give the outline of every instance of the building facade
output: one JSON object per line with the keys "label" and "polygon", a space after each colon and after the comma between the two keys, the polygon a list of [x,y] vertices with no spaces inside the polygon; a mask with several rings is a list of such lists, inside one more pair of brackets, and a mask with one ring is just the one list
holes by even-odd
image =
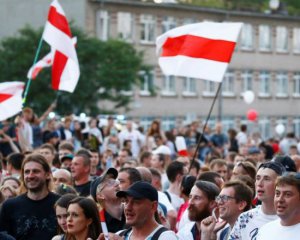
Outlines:
{"label": "building facade", "polygon": [[[102,40],[106,40],[110,38],[119,38],[133,44],[137,50],[144,51],[144,62],[151,67],[151,71],[141,71],[142,85],[125,94],[132,94],[134,100],[131,106],[131,111],[123,114],[140,120],[141,124],[147,127],[154,118],[161,118],[165,130],[180,124],[185,124],[196,119],[204,120],[207,116],[217,89],[218,83],[203,80],[163,75],[158,65],[158,59],[155,43],[156,37],[177,26],[204,21],[225,22],[244,22],[243,28],[232,59],[222,85],[221,96],[215,104],[210,121],[211,126],[220,118],[225,128],[235,127],[242,123],[248,123],[253,130],[260,131],[263,137],[269,137],[273,135],[275,126],[280,123],[286,126],[286,131],[295,131],[296,135],[300,136],[300,89],[300,17],[295,17],[247,12],[229,11],[174,4],[164,4],[146,3],[142,1],[110,0],[88,0],[86,8],[86,29],[88,33]],[[247,90],[252,90],[255,94],[255,101],[250,105],[246,104],[241,95]],[[247,121],[246,114],[249,109],[254,109],[260,114],[256,122]],[[105,107],[105,103],[100,103],[101,107]]]}

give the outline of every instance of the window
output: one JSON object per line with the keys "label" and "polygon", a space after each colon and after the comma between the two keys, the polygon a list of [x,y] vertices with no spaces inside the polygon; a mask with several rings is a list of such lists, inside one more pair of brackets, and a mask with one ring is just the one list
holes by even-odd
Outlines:
{"label": "window", "polygon": [[260,71],[259,80],[260,84],[259,95],[261,97],[269,97],[270,95],[270,73],[266,71],[262,71],[261,73]]}
{"label": "window", "polygon": [[203,91],[203,95],[206,96],[215,96],[216,92],[216,83],[212,81],[205,80],[205,90]]}
{"label": "window", "polygon": [[149,96],[154,89],[154,72],[153,70],[151,71],[147,71],[149,72],[144,71],[140,71],[140,77],[141,83],[140,94],[145,96]]}
{"label": "window", "polygon": [[272,136],[271,133],[271,127],[270,120],[267,118],[260,118],[259,121],[259,129],[262,139],[267,139],[271,137]]}
{"label": "window", "polygon": [[184,18],[182,24],[182,25],[186,25],[195,23],[195,20],[192,18]]}
{"label": "window", "polygon": [[176,95],[175,88],[175,76],[165,75],[164,74],[163,80],[163,84],[162,95],[169,96],[174,96]]}
{"label": "window", "polygon": [[175,117],[162,117],[162,128],[164,131],[168,131],[175,128]]}
{"label": "window", "polygon": [[183,95],[186,96],[195,96],[196,94],[196,79],[194,78],[184,78],[183,81]]}
{"label": "window", "polygon": [[293,79],[293,96],[298,97],[300,97],[300,72],[296,73],[295,72]]}
{"label": "window", "polygon": [[271,47],[272,35],[270,26],[266,25],[260,25],[259,28],[259,47],[260,51],[271,51]]}
{"label": "window", "polygon": [[288,31],[286,27],[281,26],[277,26],[276,29],[276,51],[279,52],[287,52],[288,50]]}
{"label": "window", "polygon": [[253,90],[253,75],[252,71],[246,70],[247,71],[243,71],[241,75],[242,81],[242,91],[244,92],[249,90]]}
{"label": "window", "polygon": [[296,53],[300,53],[300,28],[294,28],[293,31],[293,52]]}
{"label": "window", "polygon": [[253,50],[253,44],[254,40],[253,28],[251,24],[244,24],[242,29],[241,36],[241,49],[244,50]]}
{"label": "window", "polygon": [[162,23],[162,33],[164,33],[176,27],[176,22],[175,18],[171,17],[164,17]]}
{"label": "window", "polygon": [[283,72],[279,72],[278,74],[277,72],[276,79],[277,83],[276,85],[277,89],[276,94],[277,97],[287,97],[288,95],[288,77],[287,73]]}
{"label": "window", "polygon": [[232,117],[223,117],[222,120],[222,131],[225,135],[230,128],[234,129],[236,126],[234,120],[234,118]]}
{"label": "window", "polygon": [[126,41],[132,42],[131,41],[133,40],[133,29],[134,23],[133,21],[134,19],[131,13],[123,12],[118,12],[117,19],[118,17],[118,37]]}
{"label": "window", "polygon": [[96,33],[98,38],[103,41],[107,41],[109,36],[109,15],[107,11],[99,11],[97,12]]}
{"label": "window", "polygon": [[155,42],[156,34],[156,20],[154,16],[150,15],[141,15],[141,43],[153,43]]}
{"label": "window", "polygon": [[293,131],[298,138],[300,137],[300,118],[297,118],[293,119]]}
{"label": "window", "polygon": [[234,96],[235,92],[234,94],[234,79],[235,77],[234,72],[230,71],[229,71],[225,73],[224,79],[222,85],[222,95],[225,96]]}

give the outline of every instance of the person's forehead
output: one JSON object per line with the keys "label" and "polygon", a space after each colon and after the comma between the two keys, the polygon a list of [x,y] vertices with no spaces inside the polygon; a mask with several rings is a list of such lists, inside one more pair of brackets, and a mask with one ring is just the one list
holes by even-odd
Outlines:
{"label": "person's forehead", "polygon": [[42,153],[52,153],[52,151],[48,148],[41,148],[40,151]]}
{"label": "person's forehead", "polygon": [[220,195],[224,195],[233,196],[235,195],[235,191],[233,187],[225,187],[221,190]]}
{"label": "person's forehead", "polygon": [[191,190],[190,194],[193,195],[202,196],[206,197],[205,193],[201,190],[195,185],[194,185]]}
{"label": "person's forehead", "polygon": [[60,178],[66,178],[67,180],[68,176],[67,173],[63,171],[56,171],[53,173],[53,177]]}
{"label": "person's forehead", "polygon": [[285,191],[296,192],[294,193],[298,192],[298,190],[296,186],[287,184],[279,184],[281,185],[277,185],[276,188],[277,191],[283,191],[281,192]]}
{"label": "person's forehead", "polygon": [[31,161],[26,163],[25,162],[24,169],[24,170],[29,169],[43,169],[43,166],[40,164],[36,162]]}
{"label": "person's forehead", "polygon": [[75,156],[72,160],[72,162],[81,163],[83,163],[84,159],[82,156]]}
{"label": "person's forehead", "polygon": [[277,176],[276,172],[273,170],[269,168],[260,168],[257,172],[257,176],[265,176],[272,177],[276,178]]}

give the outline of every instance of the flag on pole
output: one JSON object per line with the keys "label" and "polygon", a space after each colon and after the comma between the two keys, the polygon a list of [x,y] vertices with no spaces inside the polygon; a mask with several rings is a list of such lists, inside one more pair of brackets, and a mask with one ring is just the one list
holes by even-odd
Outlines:
{"label": "flag on pole", "polygon": [[214,81],[221,82],[226,71],[236,44],[237,39],[243,23],[225,23],[203,22],[201,23],[191,24],[175,28],[158,37],[156,41],[157,51],[161,50],[161,54],[159,58],[159,64],[162,70],[165,75],[173,75],[187,77],[197,78]]}
{"label": "flag on pole", "polygon": [[5,120],[15,115],[21,111],[22,109],[22,93],[24,88],[24,84],[23,82],[19,82],[15,81],[17,82],[8,82],[0,83],[0,121]]}
{"label": "flag on pole", "polygon": [[48,20],[45,27],[43,35],[43,39],[50,45],[53,51],[52,80],[52,85],[53,89],[57,90],[61,90],[70,92],[74,91],[78,81],[80,73],[79,69],[79,65],[77,55],[74,44],[73,45],[71,31],[66,17],[64,12],[57,0],[54,0],[51,4],[48,15]]}
{"label": "flag on pole", "polygon": [[[28,72],[27,77],[28,79],[32,79],[34,80],[43,68],[52,66],[53,60],[53,51],[50,51],[49,53],[40,60],[34,65],[32,66]],[[75,46],[77,42],[77,38],[75,37],[72,38],[72,42]]]}

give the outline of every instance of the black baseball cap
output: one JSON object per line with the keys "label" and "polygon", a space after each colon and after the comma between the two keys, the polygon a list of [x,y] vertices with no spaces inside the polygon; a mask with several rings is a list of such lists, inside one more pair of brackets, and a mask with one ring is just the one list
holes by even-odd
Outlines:
{"label": "black baseball cap", "polygon": [[138,181],[133,184],[125,191],[121,191],[117,192],[116,196],[120,198],[128,196],[130,196],[136,199],[148,199],[151,201],[158,201],[158,193],[156,189],[149,183],[144,181]]}
{"label": "black baseball cap", "polygon": [[282,176],[285,171],[286,171],[284,167],[281,163],[273,161],[269,161],[269,162],[262,163],[258,168],[258,169],[263,168],[263,169],[266,168],[272,169],[277,175]]}
{"label": "black baseball cap", "polygon": [[96,194],[98,185],[102,183],[105,179],[110,178],[116,179],[118,176],[118,171],[114,168],[110,168],[100,176],[95,179],[91,184],[90,190],[90,194],[96,202]]}
{"label": "black baseball cap", "polygon": [[286,156],[277,156],[273,159],[272,160],[272,161],[277,162],[283,165],[286,171],[289,172],[297,172],[297,169],[295,163],[289,156],[285,155]]}

